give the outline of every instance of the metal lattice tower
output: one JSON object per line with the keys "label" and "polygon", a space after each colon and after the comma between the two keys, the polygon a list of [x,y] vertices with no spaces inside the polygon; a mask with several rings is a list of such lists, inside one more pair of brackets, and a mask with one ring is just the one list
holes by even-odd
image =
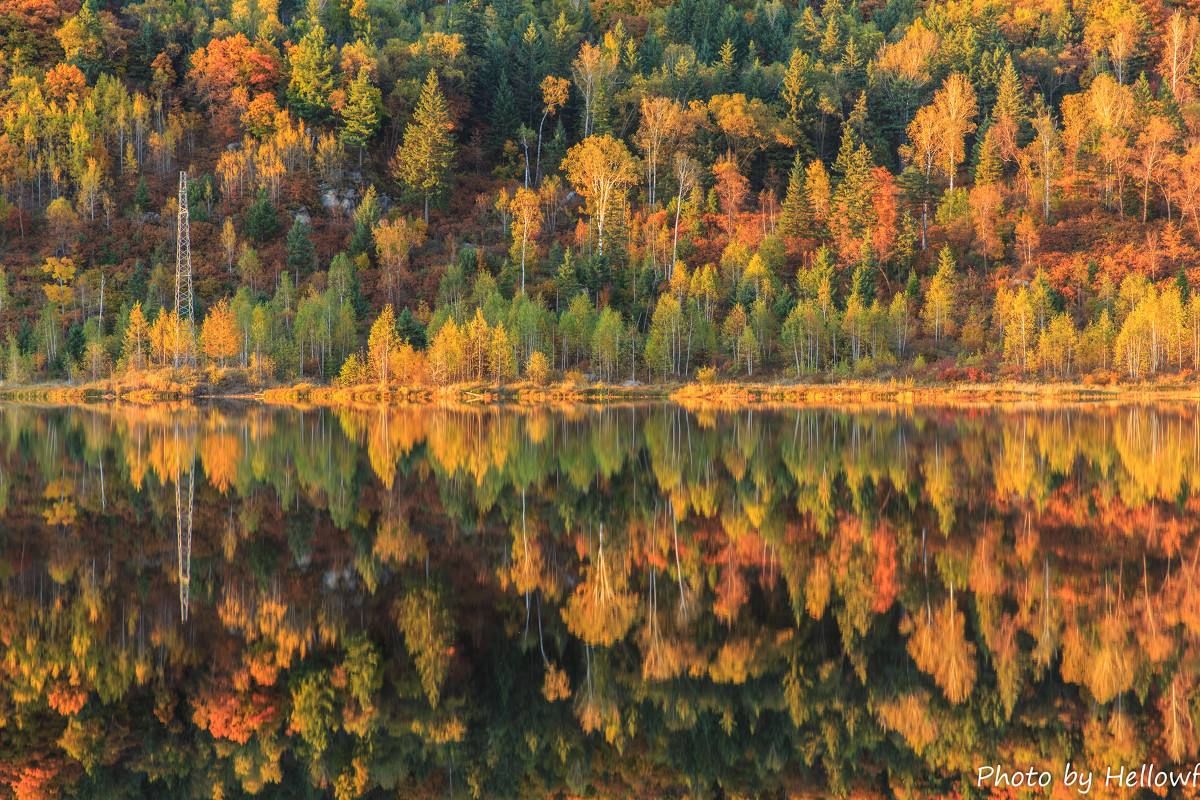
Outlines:
{"label": "metal lattice tower", "polygon": [[[177,230],[177,256],[175,286],[175,312],[181,324],[185,325],[187,348],[186,359],[189,364],[194,364],[194,354],[192,344],[194,337],[194,327],[192,270],[190,246],[190,219],[188,205],[188,181],[186,171],[181,171],[179,177]],[[182,353],[177,352],[175,358],[176,367],[180,364]]]}

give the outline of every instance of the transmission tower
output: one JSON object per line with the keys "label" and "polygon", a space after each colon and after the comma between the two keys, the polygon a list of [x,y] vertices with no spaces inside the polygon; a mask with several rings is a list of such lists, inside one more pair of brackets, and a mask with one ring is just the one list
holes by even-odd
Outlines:
{"label": "transmission tower", "polygon": [[178,366],[184,357],[189,364],[194,364],[195,359],[193,350],[194,330],[192,271],[190,244],[190,221],[188,205],[188,181],[186,171],[181,171],[179,177],[177,230],[177,257],[175,283],[175,312],[180,323],[184,327],[186,343],[186,353],[180,353],[178,347],[175,356],[175,365]]}

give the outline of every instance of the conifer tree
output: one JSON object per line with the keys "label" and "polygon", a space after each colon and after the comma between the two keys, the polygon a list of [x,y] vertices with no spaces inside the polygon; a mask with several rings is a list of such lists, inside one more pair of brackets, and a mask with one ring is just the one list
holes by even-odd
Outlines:
{"label": "conifer tree", "polygon": [[910,302],[914,303],[918,300],[920,292],[920,282],[915,270],[910,270],[907,279],[904,289],[904,293]]}
{"label": "conifer tree", "polygon": [[999,156],[1006,161],[1014,160],[1019,150],[1027,122],[1027,113],[1025,100],[1019,76],[1009,55],[1001,73],[997,89],[997,96],[990,115],[992,123],[991,127],[996,129],[994,136]]}
{"label": "conifer tree", "polygon": [[298,281],[304,278],[316,265],[316,254],[314,246],[310,238],[311,228],[298,217],[288,232],[286,242],[286,259],[288,269],[294,273]]}
{"label": "conifer tree", "polygon": [[842,134],[839,146],[839,150],[833,166],[833,172],[839,180],[843,179],[852,169],[858,144],[856,140],[852,126],[845,124],[842,129]]}
{"label": "conifer tree", "polygon": [[330,110],[329,99],[333,86],[332,70],[333,50],[327,43],[325,29],[314,20],[308,31],[289,52],[291,71],[287,92],[288,103],[300,116],[310,120],[322,118]]}
{"label": "conifer tree", "polygon": [[144,176],[140,176],[135,190],[134,201],[134,206],[140,211],[145,211],[149,209],[151,201],[148,186]]}
{"label": "conifer tree", "polygon": [[874,190],[875,182],[872,175],[872,157],[865,144],[858,143],[848,124],[844,129],[842,145],[835,167],[841,178],[834,191],[829,226],[831,232],[838,236],[838,252],[852,253],[850,248],[862,241],[864,234],[874,225]]}
{"label": "conifer tree", "polygon": [[989,124],[979,142],[977,158],[974,175],[976,185],[981,186],[997,182],[1002,176],[1002,165],[999,140],[1000,132],[995,124]]}
{"label": "conifer tree", "polygon": [[402,142],[396,152],[391,165],[393,176],[411,191],[424,197],[424,219],[428,224],[430,200],[443,188],[455,154],[451,133],[453,128],[444,96],[441,91],[435,71],[430,70],[422,90],[415,112],[405,131]]}
{"label": "conifer tree", "polygon": [[779,232],[783,237],[796,238],[806,236],[810,231],[812,213],[805,189],[806,170],[801,156],[797,152],[790,172],[779,223]]}
{"label": "conifer tree", "polygon": [[502,69],[496,84],[496,89],[491,101],[491,112],[489,116],[489,124],[494,145],[499,148],[517,129],[521,124],[511,83],[506,70]]}
{"label": "conifer tree", "polygon": [[276,210],[265,190],[259,192],[257,200],[249,207],[246,213],[244,223],[244,229],[249,237],[257,242],[263,242],[271,238],[278,232],[279,222]]}
{"label": "conifer tree", "polygon": [[423,349],[427,343],[425,326],[416,317],[409,308],[404,308],[397,317],[396,327],[401,341],[406,342],[418,349]]}
{"label": "conifer tree", "polygon": [[874,273],[877,267],[871,247],[869,243],[864,244],[862,257],[855,267],[851,281],[851,293],[857,296],[864,306],[868,305],[875,296],[875,288]]}
{"label": "conifer tree", "polygon": [[377,131],[379,123],[382,104],[380,89],[373,84],[367,67],[361,67],[356,77],[348,86],[345,105],[339,111],[341,123],[340,139],[345,145],[357,148],[359,152],[359,164],[361,168],[364,148]]}
{"label": "conifer tree", "polygon": [[785,107],[786,120],[794,129],[799,138],[803,139],[809,109],[814,93],[811,81],[812,58],[799,47],[792,51],[784,76],[781,94]]}

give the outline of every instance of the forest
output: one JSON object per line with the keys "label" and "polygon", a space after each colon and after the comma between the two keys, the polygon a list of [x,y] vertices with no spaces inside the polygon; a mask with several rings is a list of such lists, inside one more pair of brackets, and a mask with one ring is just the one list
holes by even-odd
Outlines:
{"label": "forest", "polygon": [[[0,373],[7,384],[119,380],[195,367],[218,381],[420,385],[527,380],[657,381],[876,377],[942,380],[1034,379],[1145,382],[1200,368],[1200,103],[1200,21],[1187,4],[1156,0],[863,0],[859,2],[494,0],[286,2],[275,0],[0,0]],[[186,172],[195,305],[176,307],[179,174]]]}

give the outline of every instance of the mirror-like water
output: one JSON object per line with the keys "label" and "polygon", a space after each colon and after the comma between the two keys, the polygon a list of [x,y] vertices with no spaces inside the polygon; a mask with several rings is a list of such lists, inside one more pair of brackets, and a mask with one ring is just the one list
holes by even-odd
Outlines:
{"label": "mirror-like water", "polygon": [[979,764],[1046,767],[1186,763],[1200,745],[1200,535],[1200,411],[1191,406],[1078,408],[1028,411],[765,411],[696,415],[668,405],[560,412],[422,409],[364,412],[275,410],[254,406],[64,410],[0,405],[0,789],[22,797],[268,797],[817,796],[853,792],[920,797],[965,792]]}

